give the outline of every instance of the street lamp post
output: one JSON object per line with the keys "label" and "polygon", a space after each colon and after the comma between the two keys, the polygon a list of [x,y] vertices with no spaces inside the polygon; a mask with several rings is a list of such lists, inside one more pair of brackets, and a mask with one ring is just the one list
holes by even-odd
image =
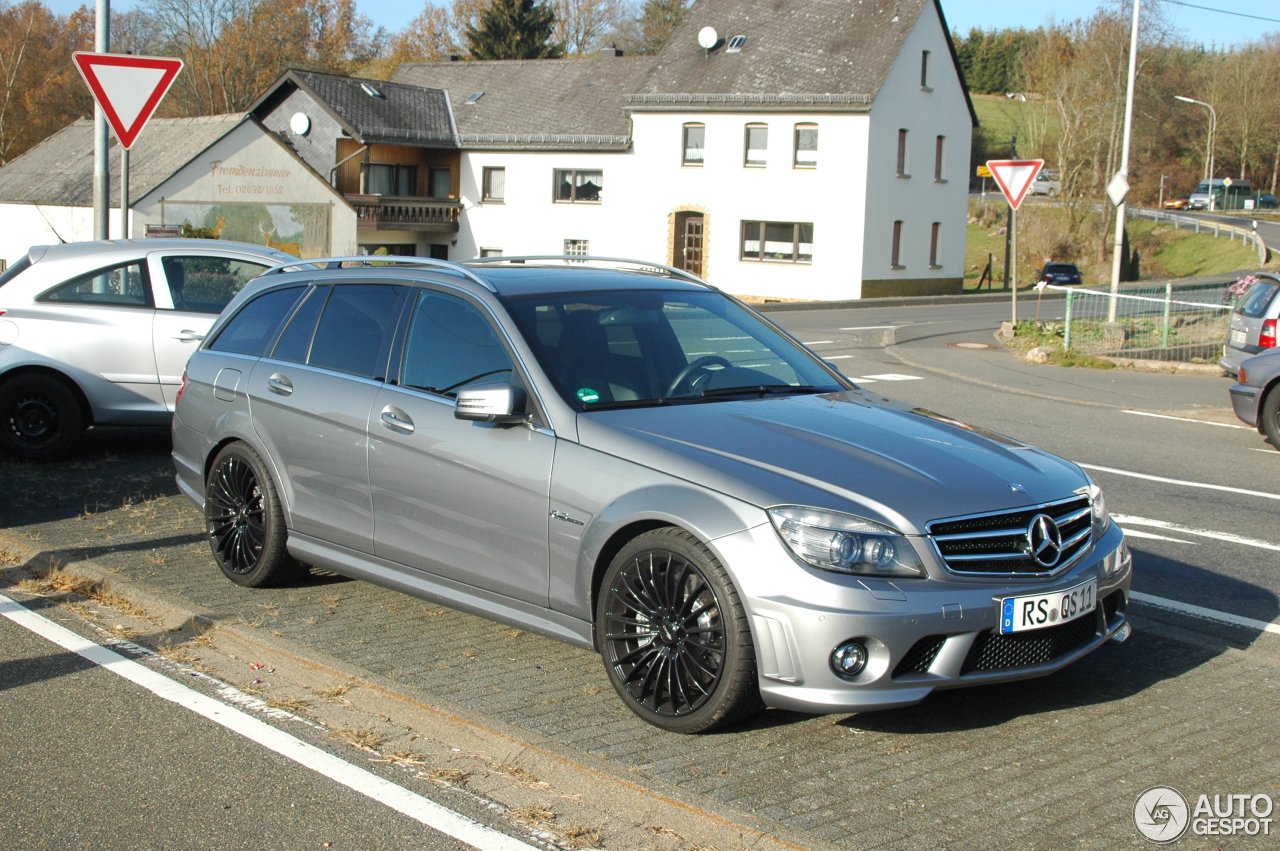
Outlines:
{"label": "street lamp post", "polygon": [[[1210,111],[1211,121],[1208,142],[1208,171],[1207,180],[1212,180],[1214,171],[1214,150],[1216,143],[1216,111],[1213,106],[1206,102],[1182,96],[1174,96],[1177,100],[1206,107]],[[1215,210],[1215,197],[1211,182],[1209,188],[1209,208],[1211,212]]]}

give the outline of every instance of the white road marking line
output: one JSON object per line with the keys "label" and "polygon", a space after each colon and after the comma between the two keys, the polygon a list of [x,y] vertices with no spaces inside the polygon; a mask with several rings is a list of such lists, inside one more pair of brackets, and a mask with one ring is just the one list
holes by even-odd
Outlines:
{"label": "white road marking line", "polygon": [[1270,493],[1210,484],[1179,480],[1077,462],[1078,466],[1087,469],[1140,479],[1198,488],[1228,492],[1271,499],[1280,500],[1280,494]]}
{"label": "white road marking line", "polygon": [[1220,621],[1269,633],[1280,635],[1280,624],[1273,622],[1267,622],[1188,604],[1131,590],[1130,596],[1133,600],[1155,606],[1207,619]]}
{"label": "white road marking line", "polygon": [[539,851],[535,847],[486,826],[299,739],[237,709],[189,688],[128,658],[90,641],[0,594],[0,614],[22,627],[150,691],[160,697],[192,711],[275,752],[444,834],[482,851]]}
{"label": "white road marking line", "polygon": [[1166,536],[1128,528],[1124,528],[1125,538],[1134,538],[1160,540],[1175,542],[1190,545],[1197,545],[1193,542],[1177,539]]}
{"label": "white road marking line", "polygon": [[804,342],[803,345],[809,346],[827,344],[832,344],[835,342],[831,340],[820,340],[818,341],[812,341]]}
{"label": "white road marking line", "polygon": [[869,375],[864,377],[873,380],[896,381],[923,380],[921,376],[901,374],[882,374],[878,375]]}
{"label": "white road marking line", "polygon": [[1122,413],[1185,422],[1195,423],[1205,425],[1255,431],[1257,430],[1243,425],[1212,422],[1193,418],[1181,417],[1160,414],[1133,410],[1123,410]]}
{"label": "white road marking line", "polygon": [[880,326],[871,326],[849,327],[844,327],[837,329],[843,331],[879,330],[895,328],[901,326],[893,325],[884,325]]}
{"label": "white road marking line", "polygon": [[[1115,514],[1111,518],[1124,528],[1130,525],[1146,526],[1181,534],[1208,538],[1268,550],[1280,552],[1280,544],[1240,536],[1228,533],[1197,529],[1166,521]],[[1126,534],[1131,532],[1126,528]]]}
{"label": "white road marking line", "polygon": [[1249,447],[1251,451],[1255,451],[1267,453],[1275,455],[1276,451],[1275,449],[1267,448],[1266,449],[1262,448],[1253,447]]}

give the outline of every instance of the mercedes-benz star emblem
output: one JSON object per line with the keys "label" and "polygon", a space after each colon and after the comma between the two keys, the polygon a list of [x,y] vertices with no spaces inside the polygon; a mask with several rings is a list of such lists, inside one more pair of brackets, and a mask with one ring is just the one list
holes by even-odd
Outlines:
{"label": "mercedes-benz star emblem", "polygon": [[1059,560],[1062,547],[1061,533],[1055,521],[1046,514],[1038,514],[1031,520],[1026,534],[1029,547],[1029,553],[1037,563],[1047,568],[1053,567]]}

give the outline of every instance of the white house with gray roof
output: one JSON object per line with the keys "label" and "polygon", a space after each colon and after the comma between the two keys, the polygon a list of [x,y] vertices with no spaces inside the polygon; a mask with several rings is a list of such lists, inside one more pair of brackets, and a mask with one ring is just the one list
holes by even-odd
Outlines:
{"label": "white house with gray roof", "polygon": [[[962,284],[971,132],[977,122],[937,0],[698,0],[657,57],[603,57],[574,61],[417,63],[401,66],[393,80],[448,92],[461,147],[459,254],[585,253],[653,258],[696,271],[728,291],[746,295],[830,299],[959,291]],[[710,50],[698,43],[704,28],[716,30]]]}

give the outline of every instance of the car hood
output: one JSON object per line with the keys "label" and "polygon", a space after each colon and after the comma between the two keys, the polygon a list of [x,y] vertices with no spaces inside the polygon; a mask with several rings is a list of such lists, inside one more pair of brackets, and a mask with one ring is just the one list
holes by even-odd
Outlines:
{"label": "car hood", "polygon": [[579,442],[760,506],[802,504],[855,513],[910,534],[924,532],[925,524],[936,519],[1026,506],[1065,498],[1089,482],[1083,472],[1073,464],[1029,446],[921,409],[902,405],[862,391],[832,393],[595,412],[579,416]]}

